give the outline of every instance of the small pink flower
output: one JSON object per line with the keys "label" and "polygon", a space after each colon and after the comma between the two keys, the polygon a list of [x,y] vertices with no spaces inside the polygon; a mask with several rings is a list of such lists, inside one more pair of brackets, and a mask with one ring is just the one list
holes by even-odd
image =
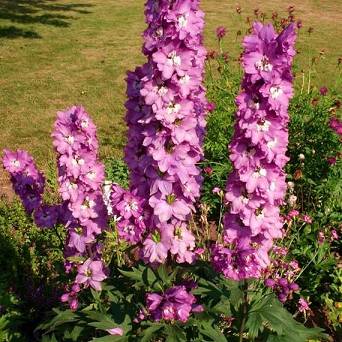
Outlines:
{"label": "small pink flower", "polygon": [[319,91],[321,92],[319,93],[323,96],[326,96],[328,92],[328,88],[324,86],[322,87],[321,87]]}
{"label": "small pink flower", "polygon": [[297,210],[291,210],[288,214],[289,217],[292,218],[297,217],[299,215],[299,211]]}
{"label": "small pink flower", "polygon": [[212,175],[213,171],[214,170],[210,167],[205,167],[203,170],[205,174],[210,175],[208,176]]}
{"label": "small pink flower", "polygon": [[107,329],[105,330],[111,335],[123,336],[124,331],[123,330],[123,329],[119,327],[115,327],[117,328]]}
{"label": "small pink flower", "polygon": [[338,240],[339,238],[339,236],[336,230],[332,230],[331,233],[331,241]]}
{"label": "small pink flower", "polygon": [[214,187],[212,191],[212,193],[217,194],[219,194],[221,191],[221,189],[217,187]]}
{"label": "small pink flower", "polygon": [[71,300],[70,305],[70,309],[73,311],[77,310],[78,306],[79,306],[79,302],[78,302],[77,298],[75,298]]}
{"label": "small pink flower", "polygon": [[309,304],[311,304],[303,298],[301,297],[298,302],[298,310],[303,313],[305,313],[310,310]]}
{"label": "small pink flower", "polygon": [[330,166],[331,165],[335,165],[337,161],[337,158],[335,157],[328,157],[327,160]]}
{"label": "small pink flower", "polygon": [[204,254],[205,250],[204,248],[196,248],[194,251],[194,252],[196,255],[200,255]]}
{"label": "small pink flower", "polygon": [[76,277],[76,283],[80,284],[84,284],[86,286],[90,286],[96,290],[101,292],[101,283],[105,278],[106,280],[106,275],[104,274],[103,265],[102,261],[94,261],[90,259],[87,259],[83,264],[78,267],[78,273]]}
{"label": "small pink flower", "polygon": [[305,223],[311,224],[312,222],[312,218],[308,215],[304,215],[303,214],[302,219]]}
{"label": "small pink flower", "polygon": [[209,102],[207,105],[207,109],[209,112],[213,112],[216,108],[216,104],[213,102]]}
{"label": "small pink flower", "polygon": [[222,26],[220,26],[216,28],[216,35],[219,40],[223,39],[225,36],[227,32],[226,28]]}

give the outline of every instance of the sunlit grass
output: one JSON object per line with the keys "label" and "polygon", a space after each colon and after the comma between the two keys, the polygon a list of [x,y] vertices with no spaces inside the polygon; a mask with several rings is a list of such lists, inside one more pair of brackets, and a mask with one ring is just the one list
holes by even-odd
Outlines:
{"label": "sunlit grass", "polygon": [[[56,111],[63,109],[73,104],[83,104],[94,119],[98,127],[101,146],[101,156],[120,155],[125,141],[124,109],[125,93],[125,72],[144,61],[141,51],[141,33],[145,26],[143,15],[143,0],[75,0],[71,3],[65,0],[49,1],[20,1],[0,0],[0,148],[24,148],[33,154],[42,168],[46,168],[46,160],[53,158],[50,134]],[[239,1],[243,11],[241,17],[235,11],[236,3],[231,1],[213,0],[202,0],[203,8],[206,13],[206,25],[205,43],[208,49],[216,48],[214,29],[219,25],[225,25],[229,31],[223,46],[234,59],[238,54],[241,38],[235,35],[238,30],[244,32],[246,15],[253,17],[253,9],[258,7],[270,14],[275,9],[284,14],[289,4],[296,4],[296,14],[303,20],[304,26],[300,34],[298,46],[299,51],[297,72],[307,69],[312,57],[318,55],[320,50],[325,50],[324,59],[317,68],[318,74],[314,82],[318,87],[322,85],[334,86],[337,79],[337,70],[336,66],[341,46],[342,26],[336,24],[342,21],[342,14],[336,1],[331,0],[321,1],[305,0],[288,3],[277,0]],[[307,29],[312,26],[315,31],[309,36]]]}

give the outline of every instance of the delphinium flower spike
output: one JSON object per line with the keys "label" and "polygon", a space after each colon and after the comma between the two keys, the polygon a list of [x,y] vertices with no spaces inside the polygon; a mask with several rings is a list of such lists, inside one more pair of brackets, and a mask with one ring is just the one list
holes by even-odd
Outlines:
{"label": "delphinium flower spike", "polygon": [[[173,255],[177,262],[192,262],[194,258],[194,237],[187,227],[187,222],[194,208],[194,204],[199,196],[202,179],[197,164],[203,156],[202,145],[204,135],[207,104],[205,97],[205,90],[202,84],[206,52],[202,44],[203,19],[204,15],[199,9],[199,1],[189,0],[176,1],[164,0],[148,0],[145,7],[146,20],[148,27],[144,33],[145,41],[143,51],[147,58],[147,63],[128,74],[127,80],[128,84],[127,94],[129,99],[126,104],[127,112],[126,119],[128,127],[128,143],[125,150],[125,158],[130,170],[131,192],[142,199],[143,217],[146,230],[143,241],[142,257],[148,263],[164,263],[169,253]],[[139,233],[141,228],[137,226]]]}
{"label": "delphinium flower spike", "polygon": [[279,207],[283,202],[286,190],[285,174],[283,169],[288,159],[285,154],[288,142],[288,109],[289,101],[293,95],[291,67],[295,52],[294,45],[296,37],[295,28],[293,23],[277,35],[272,26],[254,23],[252,34],[244,39],[243,65],[245,73],[242,85],[242,92],[237,98],[238,109],[236,115],[235,132],[230,147],[230,156],[234,169],[228,180],[226,190],[226,202],[228,210],[224,219],[224,244],[217,244],[213,250],[213,264],[217,270],[223,272],[226,277],[237,280],[256,277],[260,277],[262,272],[270,263],[268,254],[273,244],[273,239],[282,237],[282,228],[283,224],[280,214]]}
{"label": "delphinium flower spike", "polygon": [[58,113],[52,136],[57,155],[59,191],[64,203],[64,222],[68,230],[65,252],[65,265],[67,272],[75,268],[78,273],[73,286],[62,297],[62,301],[68,301],[74,309],[77,305],[77,293],[84,287],[90,286],[96,290],[101,290],[101,281],[106,278],[104,265],[101,259],[101,249],[97,242],[97,237],[107,226],[107,210],[103,199],[102,188],[104,181],[104,165],[98,161],[98,144],[95,125],[82,107],[75,106]]}

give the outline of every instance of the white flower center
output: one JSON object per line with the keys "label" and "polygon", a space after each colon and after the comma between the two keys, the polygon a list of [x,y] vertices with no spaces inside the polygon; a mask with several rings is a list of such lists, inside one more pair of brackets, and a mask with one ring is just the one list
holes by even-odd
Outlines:
{"label": "white flower center", "polygon": [[72,165],[75,166],[80,166],[84,165],[85,162],[84,159],[80,158],[78,160],[78,157],[74,157],[72,160]]}
{"label": "white flower center", "polygon": [[74,142],[74,137],[72,136],[68,136],[64,139],[66,140],[68,144],[72,145]]}
{"label": "white flower center", "polygon": [[15,159],[11,161],[10,164],[15,167],[17,168],[21,167],[19,166],[21,165],[19,160]]}
{"label": "white flower center", "polygon": [[73,190],[78,188],[77,184],[72,182],[69,182],[67,187],[69,191],[70,190]]}
{"label": "white flower center", "polygon": [[168,88],[163,86],[161,86],[158,90],[158,94],[161,96],[163,96],[167,94],[168,90]]}
{"label": "white flower center", "polygon": [[253,100],[249,100],[249,103],[248,104],[250,108],[258,110],[260,107],[260,103]]}
{"label": "white flower center", "polygon": [[184,85],[185,84],[187,84],[190,80],[190,76],[186,74],[180,78],[180,83]]}
{"label": "white flower center", "polygon": [[85,119],[81,121],[81,127],[83,128],[87,128],[89,123],[87,119]]}
{"label": "white flower center", "polygon": [[256,62],[255,65],[256,69],[260,71],[271,72],[273,68],[272,64],[270,64],[269,59],[265,56],[263,56],[260,61]]}
{"label": "white flower center", "polygon": [[271,96],[273,99],[277,99],[279,96],[283,94],[283,90],[278,86],[274,86],[270,88],[270,92]]}
{"label": "white flower center", "polygon": [[172,65],[177,66],[181,65],[181,60],[180,56],[178,56],[176,51],[171,52],[168,56],[168,64]]}
{"label": "white flower center", "polygon": [[180,28],[182,28],[186,27],[188,22],[187,17],[185,14],[178,17],[178,24]]}
{"label": "white flower center", "polygon": [[276,187],[276,184],[273,180],[270,184],[270,188],[269,186],[270,191],[275,191]]}
{"label": "white flower center", "polygon": [[91,171],[87,173],[87,178],[91,179],[89,180],[94,180],[96,177],[96,172],[95,171]]}
{"label": "white flower center", "polygon": [[240,199],[242,203],[247,205],[249,201],[249,198],[242,195],[241,194]]}
{"label": "white flower center", "polygon": [[180,104],[170,103],[167,108],[167,114],[171,115],[172,114],[178,113],[179,112],[181,107]]}
{"label": "white flower center", "polygon": [[275,138],[275,139],[268,142],[267,143],[268,148],[272,149],[273,148],[277,145],[277,138]]}
{"label": "white flower center", "polygon": [[255,178],[264,177],[268,174],[267,173],[266,169],[260,168],[261,169],[257,169],[253,174],[253,175]]}
{"label": "white flower center", "polygon": [[264,120],[260,125],[258,122],[257,126],[257,130],[259,131],[266,132],[268,131],[271,124],[270,121]]}
{"label": "white flower center", "polygon": [[163,36],[163,32],[164,32],[162,27],[159,27],[155,32],[157,37],[162,37]]}
{"label": "white flower center", "polygon": [[113,216],[113,221],[115,222],[119,222],[121,219],[121,217],[116,215]]}
{"label": "white flower center", "polygon": [[260,212],[260,214],[259,212],[256,216],[256,218],[259,220],[264,218],[264,213],[262,209]]}
{"label": "white flower center", "polygon": [[259,175],[261,176],[265,176],[264,177],[268,174],[267,173],[266,169],[261,168],[259,171]]}
{"label": "white flower center", "polygon": [[92,208],[95,206],[95,202],[92,200],[91,200],[87,197],[84,202],[81,206],[82,209],[84,210]]}
{"label": "white flower center", "polygon": [[130,203],[127,203],[125,207],[125,211],[129,212],[130,211],[136,211],[138,208],[138,206],[136,202],[134,201]]}

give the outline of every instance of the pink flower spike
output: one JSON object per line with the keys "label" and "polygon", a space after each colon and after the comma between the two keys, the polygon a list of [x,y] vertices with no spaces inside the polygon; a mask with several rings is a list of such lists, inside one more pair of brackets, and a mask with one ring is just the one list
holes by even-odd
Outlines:
{"label": "pink flower spike", "polygon": [[[224,217],[224,244],[218,244],[212,248],[212,260],[214,268],[228,278],[238,280],[260,277],[270,263],[269,253],[274,239],[283,237],[284,232],[283,225],[284,221],[280,214],[279,206],[284,204],[287,187],[284,167],[288,160],[286,153],[288,142],[289,102],[293,95],[293,80],[291,68],[295,51],[294,46],[296,35],[294,23],[290,25],[278,34],[270,23],[266,25],[256,21],[253,25],[252,33],[243,40],[244,52],[242,58],[242,64],[245,72],[241,87],[242,91],[236,100],[237,106],[235,130],[232,141],[229,147],[233,170],[227,181],[225,200],[227,211]],[[291,206],[295,206],[297,197],[291,192],[288,201]],[[299,215],[298,211],[292,210],[286,218],[287,221]],[[287,293],[279,293],[278,298],[284,303],[287,298]],[[268,286],[272,285],[270,280]]]}

